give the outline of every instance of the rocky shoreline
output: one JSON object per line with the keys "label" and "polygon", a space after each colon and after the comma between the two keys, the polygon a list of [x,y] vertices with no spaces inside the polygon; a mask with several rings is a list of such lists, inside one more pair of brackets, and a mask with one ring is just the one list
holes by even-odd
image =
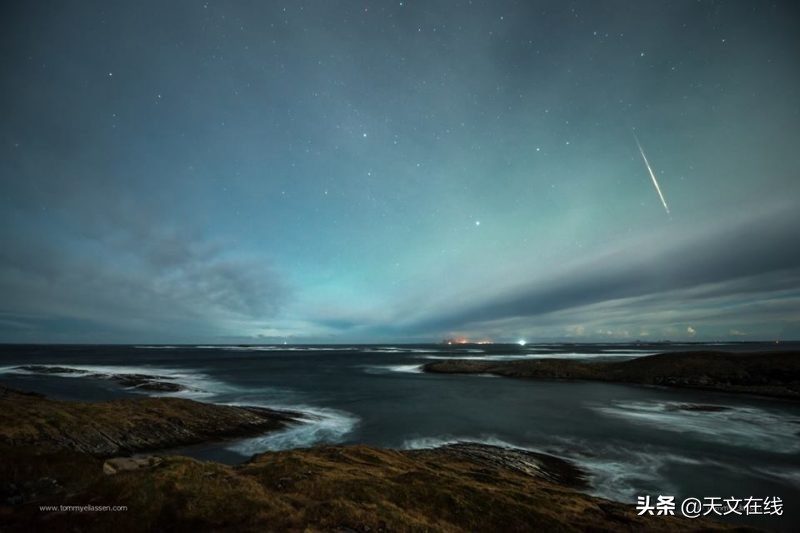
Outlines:
{"label": "rocky shoreline", "polygon": [[708,390],[733,393],[742,393],[796,400],[800,400],[800,354],[793,352],[739,353],[699,351],[695,352],[677,352],[646,356],[619,362],[597,362],[560,359],[533,359],[506,361],[488,361],[455,359],[438,361],[425,364],[423,370],[430,373],[455,374],[489,374],[498,376],[531,379],[582,380],[600,381]]}
{"label": "rocky shoreline", "polygon": [[107,457],[205,442],[210,440],[253,435],[283,428],[296,421],[299,414],[254,407],[242,407],[208,404],[185,399],[148,397],[87,403],[55,400],[36,394],[20,392],[0,386],[0,443],[14,447],[32,446],[47,449],[71,450],[99,457]]}
{"label": "rocky shoreline", "polygon": [[110,380],[125,388],[141,390],[151,392],[182,392],[188,389],[184,386],[172,381],[167,377],[135,373],[108,373],[92,372],[70,367],[43,365],[23,365],[13,369],[33,374],[56,375],[74,375],[86,378],[92,378]]}
{"label": "rocky shoreline", "polygon": [[[569,461],[543,453],[471,443],[458,443],[424,450],[391,450],[360,446],[325,446],[256,455],[243,465],[232,466],[169,455],[129,456],[133,452],[169,447],[178,442],[206,440],[280,429],[295,422],[293,414],[263,409],[214,405],[173,398],[140,398],[91,403],[59,401],[0,387],[0,525],[4,531],[111,531],[223,530],[228,531],[498,531],[552,530],[569,531],[643,531],[732,530],[728,525],[684,518],[636,516],[633,506],[590,496],[579,491],[587,487],[587,474]],[[126,512],[98,512],[42,511],[40,505],[125,505]]]}

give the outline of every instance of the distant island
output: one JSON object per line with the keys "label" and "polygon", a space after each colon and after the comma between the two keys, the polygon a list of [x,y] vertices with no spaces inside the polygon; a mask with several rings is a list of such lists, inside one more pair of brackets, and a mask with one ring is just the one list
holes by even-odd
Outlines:
{"label": "distant island", "polygon": [[470,360],[461,359],[441,360],[425,364],[423,368],[426,372],[450,374],[488,374],[507,377],[533,379],[587,380],[708,390],[735,393],[742,393],[796,400],[800,399],[800,355],[796,352],[760,352],[737,353],[709,351],[675,352],[641,357],[625,361],[603,362],[556,359],[533,359],[502,361]]}

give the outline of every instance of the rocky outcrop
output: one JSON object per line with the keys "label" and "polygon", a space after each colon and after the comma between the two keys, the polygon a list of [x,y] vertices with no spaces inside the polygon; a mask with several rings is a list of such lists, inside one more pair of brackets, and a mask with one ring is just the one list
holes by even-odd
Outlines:
{"label": "rocky outcrop", "polygon": [[119,373],[101,373],[68,367],[45,365],[24,365],[15,368],[30,373],[52,375],[76,375],[82,377],[111,380],[124,387],[154,392],[179,392],[187,390],[183,385],[170,381],[169,377],[143,374]]}
{"label": "rocky outcrop", "polygon": [[217,439],[257,434],[282,428],[296,420],[296,414],[261,408],[217,405],[176,398],[134,398],[92,403],[59,401],[23,393],[0,387],[0,442],[13,446],[33,446],[72,450],[98,457],[108,457],[202,442]]}
{"label": "rocky outcrop", "polygon": [[405,452],[412,455],[416,453],[423,455],[441,456],[448,458],[462,458],[472,462],[502,469],[514,471],[567,487],[578,488],[584,488],[588,487],[587,474],[573,463],[564,459],[551,455],[522,449],[497,446],[471,442],[459,442],[425,450]]}
{"label": "rocky outcrop", "polygon": [[789,399],[800,399],[800,354],[792,352],[751,353],[702,352],[684,352],[680,353],[667,353],[618,362],[592,362],[557,359],[503,361],[447,360],[428,363],[423,368],[426,372],[462,374],[490,374],[508,377],[540,379],[592,380],[745,393]]}
{"label": "rocky outcrop", "polygon": [[[126,400],[90,404],[57,401],[0,388],[0,521],[3,531],[253,531],[615,531],[726,531],[730,527],[696,518],[637,516],[633,506],[589,496],[575,489],[585,486],[584,472],[567,461],[542,453],[470,443],[458,443],[427,450],[391,450],[360,446],[329,446],[260,454],[241,466],[230,466],[173,456],[97,458],[109,451],[173,443],[175,439],[217,438],[224,433],[291,423],[291,415],[265,410],[209,405],[191,401],[165,398]],[[126,506],[126,512],[41,512],[40,505],[81,506],[89,505]]]}
{"label": "rocky outcrop", "polygon": [[163,462],[162,458],[154,456],[141,456],[139,457],[119,457],[106,460],[103,464],[103,472],[107,475],[114,475],[120,472],[137,470],[145,468],[151,468],[159,465]]}

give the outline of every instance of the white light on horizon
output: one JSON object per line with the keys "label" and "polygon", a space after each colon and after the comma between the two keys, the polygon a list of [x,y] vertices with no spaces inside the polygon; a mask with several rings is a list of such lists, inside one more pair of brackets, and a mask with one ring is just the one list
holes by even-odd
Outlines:
{"label": "white light on horizon", "polygon": [[525,346],[527,342],[525,339],[521,339],[516,342],[521,346]]}

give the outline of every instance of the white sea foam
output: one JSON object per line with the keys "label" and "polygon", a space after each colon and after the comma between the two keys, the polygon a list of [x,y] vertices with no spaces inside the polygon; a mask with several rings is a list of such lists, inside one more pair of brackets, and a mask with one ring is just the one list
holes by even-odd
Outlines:
{"label": "white sea foam", "polygon": [[761,476],[765,479],[772,481],[776,479],[781,479],[795,486],[800,488],[800,469],[796,468],[793,469],[784,467],[776,468],[778,467],[772,468],[769,467],[765,468],[754,468],[753,470],[756,474]]}
{"label": "white sea foam", "polygon": [[402,449],[407,449],[411,450],[420,449],[430,449],[458,443],[475,443],[508,448],[516,448],[539,452],[542,450],[521,446],[515,445],[491,435],[477,437],[463,437],[448,435],[443,436],[429,437],[419,437],[406,439],[401,446]]}
{"label": "white sea foam", "polygon": [[[511,354],[460,355],[454,354],[446,356],[436,355],[425,356],[426,359],[445,360],[472,360],[495,361],[526,360],[545,359],[585,359],[614,357],[627,358],[632,358],[637,356],[629,352],[623,353],[572,353],[533,353]],[[652,355],[652,353],[643,353],[640,355]]]}
{"label": "white sea foam", "polygon": [[684,409],[681,402],[641,401],[643,402],[618,402],[610,406],[595,406],[594,410],[603,414],[644,424],[664,430],[682,433],[690,433],[704,440],[723,444],[782,453],[792,453],[800,451],[800,441],[797,437],[798,426],[800,419],[790,415],[753,407],[737,406],[718,406],[723,409],[716,411]]}
{"label": "white sea foam", "polygon": [[287,345],[195,345],[187,348],[206,350],[213,350],[243,352],[339,352],[348,352],[361,351],[361,347],[347,346],[309,346]]}
{"label": "white sea foam", "polygon": [[620,353],[618,354],[626,353],[640,355],[644,356],[647,355],[653,355],[657,353],[661,353],[663,352],[643,351],[639,349],[618,349],[607,349],[602,353],[611,354],[615,354]]}
{"label": "white sea foam", "polygon": [[[91,378],[110,379],[114,376],[147,375],[152,376],[158,380],[176,384],[182,386],[185,390],[173,392],[148,390],[135,387],[126,387],[126,390],[156,396],[172,396],[190,398],[207,398],[221,393],[236,392],[237,388],[223,382],[216,380],[201,372],[148,366],[100,365],[80,365],[37,364],[32,366],[47,368],[60,368],[69,369],[62,372],[49,372],[45,375],[74,378]],[[0,368],[0,373],[33,374],[41,373],[25,369],[18,366]]]}
{"label": "white sea foam", "polygon": [[430,353],[441,353],[442,350],[431,348],[414,348],[390,346],[381,346],[377,347],[364,347],[362,351],[372,353],[423,353],[421,354]]}
{"label": "white sea foam", "polygon": [[262,436],[236,441],[226,448],[244,455],[251,455],[257,453],[306,447],[322,443],[332,444],[342,442],[345,436],[352,431],[359,421],[357,417],[349,413],[334,409],[292,405],[285,406],[267,405],[268,408],[289,410],[303,413],[299,424],[292,425],[285,430],[269,433]]}
{"label": "white sea foam", "polygon": [[[301,405],[284,404],[285,398],[292,392],[273,389],[257,391],[261,401],[248,401],[247,397],[253,395],[254,391],[241,388],[212,378],[201,372],[148,366],[96,365],[62,365],[48,364],[35,366],[51,368],[62,367],[71,371],[46,373],[52,376],[79,378],[97,377],[108,380],[111,376],[148,375],[162,381],[179,384],[188,390],[177,392],[149,391],[133,387],[126,389],[154,396],[173,396],[205,399],[210,401],[239,396],[243,401],[223,403],[231,405],[258,406],[301,413],[298,423],[282,431],[274,432],[258,437],[237,441],[228,448],[246,455],[262,451],[288,449],[308,446],[319,443],[338,443],[354,428],[358,421],[354,415],[339,410]],[[33,374],[38,373],[14,366],[0,367],[0,373]],[[263,398],[268,395],[274,397],[276,402],[264,402]]]}
{"label": "white sea foam", "polygon": [[[726,463],[706,457],[689,457],[673,453],[663,449],[635,450],[624,448],[616,448],[612,451],[598,450],[596,442],[589,453],[581,456],[572,456],[572,460],[589,472],[591,485],[590,494],[624,502],[634,502],[640,494],[650,492],[677,494],[680,488],[670,481],[663,471],[673,465],[689,465],[695,467],[711,468],[731,476],[752,476],[771,481],[778,479],[800,488],[800,469],[783,467],[765,468],[738,463]],[[575,448],[570,448],[574,453]]]}
{"label": "white sea foam", "polygon": [[[609,499],[629,503],[635,501],[637,496],[645,492],[677,493],[679,489],[664,476],[663,470],[671,465],[679,464],[711,467],[739,473],[743,471],[768,478],[774,472],[753,470],[739,465],[730,465],[706,458],[695,458],[672,453],[665,449],[653,447],[632,449],[613,443],[584,442],[568,438],[558,438],[544,446],[537,447],[515,444],[492,435],[475,436],[463,436],[443,435],[444,436],[410,438],[403,442],[402,449],[429,449],[462,442],[470,442],[550,454],[572,462],[587,473],[589,481],[587,493]],[[783,479],[795,483],[800,482],[800,471],[783,472]]]}
{"label": "white sea foam", "polygon": [[663,476],[662,471],[669,463],[703,464],[699,461],[677,455],[658,452],[650,453],[631,450],[626,450],[625,455],[572,457],[572,460],[589,474],[590,487],[588,492],[593,495],[624,502],[634,502],[638,495],[649,490],[657,490],[661,493],[675,494],[678,489]]}
{"label": "white sea foam", "polygon": [[186,348],[186,346],[182,346],[160,345],[138,345],[133,348],[140,349],[165,350],[170,350],[175,349]]}
{"label": "white sea foam", "polygon": [[677,493],[679,489],[664,476],[663,470],[670,465],[678,464],[726,466],[714,461],[684,456],[659,447],[646,446],[633,449],[621,443],[615,442],[602,443],[595,440],[587,441],[566,437],[555,437],[542,451],[572,461],[587,473],[589,480],[589,486],[586,492],[593,495],[622,502],[634,502],[637,496],[645,492]]}
{"label": "white sea foam", "polygon": [[397,364],[393,365],[363,365],[359,366],[367,373],[372,374],[401,373],[408,373],[419,374],[423,373],[422,364]]}

